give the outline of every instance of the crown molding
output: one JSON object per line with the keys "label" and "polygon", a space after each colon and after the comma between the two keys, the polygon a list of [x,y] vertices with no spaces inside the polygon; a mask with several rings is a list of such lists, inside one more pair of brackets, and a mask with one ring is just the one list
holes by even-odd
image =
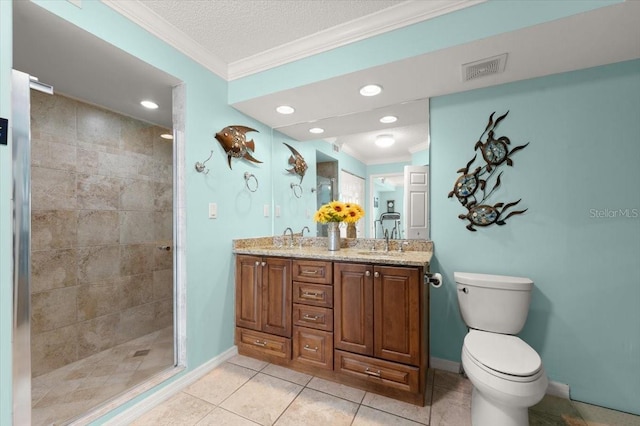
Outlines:
{"label": "crown molding", "polygon": [[100,0],[104,4],[122,15],[187,56],[205,67],[223,79],[228,80],[228,68],[227,64],[197,43],[190,37],[154,12],[143,4],[137,1]]}
{"label": "crown molding", "polygon": [[228,67],[228,80],[234,80],[310,56],[374,36],[482,3],[488,0],[454,0],[420,1],[410,0],[358,19],[341,24],[243,59],[230,63]]}
{"label": "crown molding", "polygon": [[138,1],[100,0],[104,4],[133,22],[222,78],[228,81],[237,79],[358,41],[374,36],[482,3],[488,0],[450,0],[422,1],[410,0],[358,19],[347,22],[237,61],[227,64],[163,18]]}

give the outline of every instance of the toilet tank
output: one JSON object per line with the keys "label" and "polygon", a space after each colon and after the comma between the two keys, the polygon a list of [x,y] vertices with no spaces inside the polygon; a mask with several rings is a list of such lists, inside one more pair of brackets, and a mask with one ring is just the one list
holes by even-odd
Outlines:
{"label": "toilet tank", "polygon": [[456,282],[459,307],[464,321],[469,328],[505,334],[516,334],[520,332],[525,323],[528,313],[533,283],[529,278],[459,272],[454,272],[454,278]]}

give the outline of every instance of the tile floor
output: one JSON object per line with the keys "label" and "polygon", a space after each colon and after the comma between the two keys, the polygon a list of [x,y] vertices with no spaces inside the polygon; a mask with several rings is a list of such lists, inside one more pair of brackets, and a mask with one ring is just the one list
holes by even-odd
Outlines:
{"label": "tile floor", "polygon": [[[58,425],[80,415],[110,399],[127,389],[144,381],[152,375],[173,365],[173,327],[168,327],[162,330],[146,335],[91,356],[32,379],[32,426]],[[150,350],[144,356],[139,351]]]}
{"label": "tile floor", "polygon": [[[238,355],[216,368],[193,384],[141,416],[131,424],[137,426],[175,425],[182,426],[254,426],[259,425],[294,426],[380,426],[397,425],[470,426],[470,406],[471,386],[468,380],[459,375],[439,370],[429,370],[428,379],[427,406],[419,407],[301,373],[275,365]],[[529,410],[530,426],[640,426],[640,417],[546,395],[540,403]]]}

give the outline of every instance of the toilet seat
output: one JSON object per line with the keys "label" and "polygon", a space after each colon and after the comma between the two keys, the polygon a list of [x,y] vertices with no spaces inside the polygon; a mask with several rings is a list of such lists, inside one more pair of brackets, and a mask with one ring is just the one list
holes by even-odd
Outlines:
{"label": "toilet seat", "polygon": [[520,382],[528,382],[536,380],[543,372],[541,359],[535,350],[516,336],[485,332],[478,330],[470,330],[464,339],[463,350],[476,365],[488,373],[506,380]]}

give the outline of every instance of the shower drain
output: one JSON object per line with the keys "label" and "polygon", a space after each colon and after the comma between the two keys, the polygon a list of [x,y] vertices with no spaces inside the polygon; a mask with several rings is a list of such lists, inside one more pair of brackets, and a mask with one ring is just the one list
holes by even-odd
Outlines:
{"label": "shower drain", "polygon": [[145,356],[146,355],[150,352],[150,349],[146,349],[144,350],[140,350],[136,351],[133,357]]}

